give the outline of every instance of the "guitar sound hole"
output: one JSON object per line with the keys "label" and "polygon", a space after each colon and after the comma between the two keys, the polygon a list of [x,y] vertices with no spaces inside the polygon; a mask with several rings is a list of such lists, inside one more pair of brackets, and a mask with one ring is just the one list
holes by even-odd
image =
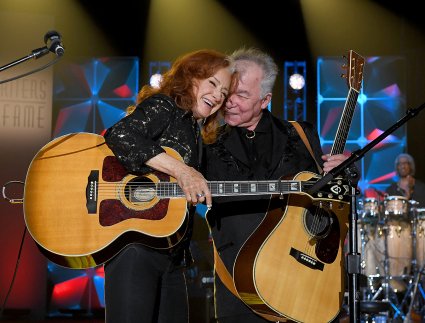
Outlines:
{"label": "guitar sound hole", "polygon": [[332,221],[329,213],[325,209],[313,206],[313,207],[308,208],[304,214],[304,225],[309,234],[313,236],[318,239],[326,237],[329,233],[331,227]]}
{"label": "guitar sound hole", "polygon": [[145,177],[136,177],[127,182],[124,193],[128,201],[132,203],[139,203],[146,202],[150,201],[155,198],[156,194],[156,186],[152,181]]}

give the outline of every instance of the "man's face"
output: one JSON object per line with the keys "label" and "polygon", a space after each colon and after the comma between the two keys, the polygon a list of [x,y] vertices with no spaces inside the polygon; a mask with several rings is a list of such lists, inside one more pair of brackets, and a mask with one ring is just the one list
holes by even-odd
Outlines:
{"label": "man's face", "polygon": [[409,162],[407,158],[403,157],[401,157],[398,162],[397,165],[397,171],[400,177],[405,177],[411,174],[411,167]]}
{"label": "man's face", "polygon": [[237,62],[237,70],[241,71],[237,88],[230,96],[226,102],[225,111],[225,122],[231,126],[242,127],[254,130],[260,119],[263,109],[266,108],[271,98],[271,94],[269,94],[264,98],[261,97],[261,89],[260,85],[263,78],[263,71],[258,65],[252,62],[242,60]]}

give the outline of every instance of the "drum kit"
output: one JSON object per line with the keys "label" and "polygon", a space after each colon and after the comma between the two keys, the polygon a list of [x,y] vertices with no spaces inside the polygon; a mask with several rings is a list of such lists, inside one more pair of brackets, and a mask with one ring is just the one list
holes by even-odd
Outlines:
{"label": "drum kit", "polygon": [[425,208],[419,207],[419,203],[401,196],[385,196],[381,198],[367,198],[359,199],[357,208],[358,220],[358,250],[361,254],[360,297],[361,301],[360,309],[366,321],[381,322],[391,321],[395,318],[403,320],[414,312],[424,316],[425,301],[425,293],[420,282],[425,265]]}

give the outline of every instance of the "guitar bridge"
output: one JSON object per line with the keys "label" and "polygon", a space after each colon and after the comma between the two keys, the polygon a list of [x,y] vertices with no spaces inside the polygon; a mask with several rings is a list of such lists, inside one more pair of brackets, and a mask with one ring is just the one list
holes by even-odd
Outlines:
{"label": "guitar bridge", "polygon": [[312,269],[323,271],[324,267],[324,264],[318,260],[304,253],[293,248],[291,248],[290,253],[291,256],[295,258],[298,262]]}
{"label": "guitar bridge", "polygon": [[98,192],[97,187],[98,189],[99,171],[97,170],[92,170],[89,175],[88,178],[88,182],[86,188],[86,204],[87,210],[89,214],[96,214],[97,212],[97,204]]}

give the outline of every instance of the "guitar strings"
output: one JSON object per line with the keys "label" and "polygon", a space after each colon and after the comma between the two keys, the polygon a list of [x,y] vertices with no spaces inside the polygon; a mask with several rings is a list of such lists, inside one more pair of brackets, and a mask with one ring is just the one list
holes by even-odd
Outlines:
{"label": "guitar strings", "polygon": [[[295,184],[300,188],[302,183],[311,186],[318,181],[291,181],[290,183],[278,182],[280,181],[273,182],[269,181],[259,182],[232,182],[228,182],[208,182],[208,186],[211,188],[223,187],[225,188],[234,187],[236,183],[238,188],[250,188],[254,184],[259,187],[263,189],[267,187],[271,184],[276,184],[275,186],[276,188],[279,184],[281,188],[285,188],[283,189],[291,192],[294,193],[293,186]],[[107,187],[120,185],[124,184],[128,186],[147,187],[155,187],[160,190],[163,189],[170,189],[166,186],[172,186],[170,187],[178,186],[178,182],[151,182],[151,183],[144,181],[137,182],[137,181],[126,182],[104,182],[98,183],[98,188],[103,186]],[[273,188],[268,192],[273,193],[280,193]]]}
{"label": "guitar strings", "polygon": [[[215,193],[221,195],[232,195],[249,194],[253,195],[260,194],[281,194],[281,192],[286,194],[293,193],[293,188],[294,182],[297,186],[299,191],[302,191],[302,184],[309,186],[313,185],[316,181],[291,181],[288,183],[281,182],[261,181],[244,183],[228,181],[230,182],[208,182],[208,185],[213,194]],[[151,183],[144,181],[133,181],[128,183],[120,182],[108,182],[98,183],[96,188],[98,192],[107,196],[116,196],[124,190],[135,191],[141,191],[145,190],[146,193],[153,192],[160,197],[182,197],[185,195],[177,182],[163,182]],[[273,189],[268,186],[271,184],[275,184]],[[275,187],[280,187],[278,192]],[[252,185],[256,186],[254,191]]]}

